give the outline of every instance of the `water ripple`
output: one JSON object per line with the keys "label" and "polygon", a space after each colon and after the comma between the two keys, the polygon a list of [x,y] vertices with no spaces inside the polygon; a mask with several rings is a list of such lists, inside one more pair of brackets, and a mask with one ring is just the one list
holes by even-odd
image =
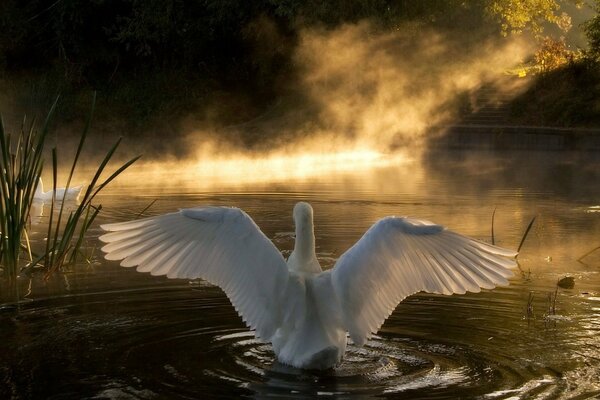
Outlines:
{"label": "water ripple", "polygon": [[[595,388],[591,375],[597,370],[591,364],[583,369],[573,368],[569,380],[534,353],[545,343],[530,342],[531,358],[521,353],[526,346],[508,344],[517,339],[510,332],[514,325],[497,331],[492,341],[488,336],[495,327],[485,326],[485,319],[471,320],[463,319],[440,330],[440,321],[428,313],[434,308],[441,315],[471,313],[478,308],[466,298],[443,302],[437,297],[415,297],[393,315],[380,335],[373,337],[363,348],[349,344],[344,361],[334,369],[323,371],[305,371],[278,363],[270,345],[260,342],[245,328],[226,298],[218,288],[203,285],[110,292],[36,300],[23,305],[21,312],[5,311],[0,315],[0,342],[14,346],[2,350],[13,370],[0,370],[5,393],[29,393],[33,397],[136,399],[171,398],[195,398],[202,393],[210,393],[212,397],[244,397],[309,398],[324,396],[369,398],[374,397],[405,398],[559,398],[568,390],[577,391],[572,386],[572,379],[588,379],[581,392]],[[487,301],[491,314],[507,312],[505,300],[499,295],[497,303]],[[469,336],[462,340],[450,333],[456,330],[460,335]]]}

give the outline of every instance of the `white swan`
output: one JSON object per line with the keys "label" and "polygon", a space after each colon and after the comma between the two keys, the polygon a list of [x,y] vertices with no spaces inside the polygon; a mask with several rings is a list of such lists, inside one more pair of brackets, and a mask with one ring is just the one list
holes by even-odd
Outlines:
{"label": "white swan", "polygon": [[[62,201],[63,199],[72,201],[78,199],[83,187],[82,185],[74,187],[67,188],[56,188],[56,194],[55,199],[58,201]],[[34,195],[34,200],[51,201],[54,190],[44,192],[42,179],[40,176]],[[65,189],[66,191],[66,197],[65,194]]]}
{"label": "white swan", "polygon": [[177,278],[202,278],[221,287],[239,314],[258,338],[271,343],[279,361],[300,368],[323,369],[335,366],[344,356],[348,334],[356,345],[363,345],[405,297],[420,291],[447,294],[473,292],[508,284],[517,253],[457,234],[431,222],[403,217],[387,217],[374,224],[357,243],[343,254],[332,269],[323,272],[316,257],[312,206],[302,202],[294,206],[296,237],[294,250],[287,261],[247,214],[238,208],[208,207],[184,209],[174,213],[127,222],[102,225],[103,230],[110,231],[99,238],[107,243],[102,249],[107,260],[120,260],[123,267],[138,266],[137,271]]}

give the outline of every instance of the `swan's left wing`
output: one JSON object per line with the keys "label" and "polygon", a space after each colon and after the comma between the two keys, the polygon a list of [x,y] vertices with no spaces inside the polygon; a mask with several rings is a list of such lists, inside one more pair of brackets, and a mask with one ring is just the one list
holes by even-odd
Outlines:
{"label": "swan's left wing", "polygon": [[166,275],[170,278],[202,278],[221,287],[247,325],[256,331],[258,337],[269,340],[281,323],[283,295],[289,275],[285,260],[279,251],[247,214],[238,208],[215,207],[182,209],[178,212],[127,222],[102,225],[103,230],[111,231],[99,238],[107,244],[102,248],[108,260],[122,260],[121,265],[125,267],[137,266],[139,272],[149,272],[153,275]]}
{"label": "swan's left wing", "polygon": [[507,278],[513,275],[509,268],[516,267],[515,252],[463,236],[431,222],[409,218],[387,217],[374,224],[357,243],[341,256],[332,270],[332,283],[342,308],[345,327],[356,344],[361,345],[375,333],[399,303],[409,295],[422,291],[445,294],[479,292],[481,288],[491,289],[498,285],[508,285]]}

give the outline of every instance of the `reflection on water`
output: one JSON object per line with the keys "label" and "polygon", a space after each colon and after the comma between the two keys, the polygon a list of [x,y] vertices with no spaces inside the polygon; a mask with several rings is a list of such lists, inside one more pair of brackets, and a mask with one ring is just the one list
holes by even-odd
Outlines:
{"label": "reflection on water", "polygon": [[[89,244],[90,262],[45,282],[41,276],[23,277],[21,293],[27,293],[18,310],[10,302],[0,308],[0,398],[109,398],[286,397],[311,398],[315,396],[415,398],[591,398],[600,395],[600,250],[577,262],[578,258],[600,244],[600,213],[596,212],[600,197],[600,156],[592,154],[546,153],[508,154],[457,152],[446,154],[426,153],[420,162],[403,158],[380,159],[372,166],[356,163],[353,168],[337,168],[327,174],[289,176],[280,171],[267,179],[230,182],[174,170],[137,171],[102,195],[103,210],[98,223],[135,218],[153,200],[158,199],[144,214],[152,215],[204,204],[239,206],[246,210],[286,255],[293,246],[291,210],[297,200],[307,200],[314,205],[318,257],[327,268],[378,219],[386,215],[411,215],[441,223],[455,230],[487,241],[491,240],[491,215],[496,208],[494,227],[496,244],[516,248],[531,217],[538,216],[519,257],[520,269],[507,288],[460,296],[417,294],[404,301],[365,348],[350,346],[344,362],[337,369],[320,373],[298,370],[277,363],[269,345],[258,342],[247,330],[221,291],[200,281],[174,281],[139,273],[99,259],[94,237]],[[37,224],[32,223],[34,245],[42,245],[47,216],[41,213]],[[557,288],[557,280],[568,275],[576,278],[573,289]]]}
{"label": "reflection on water", "polygon": [[349,149],[345,151],[335,152],[324,151],[320,153],[299,151],[294,153],[275,152],[264,155],[253,155],[242,154],[235,156],[228,154],[222,157],[215,154],[208,158],[203,156],[197,161],[168,161],[156,163],[139,163],[137,168],[119,179],[120,183],[124,184],[128,187],[142,185],[145,189],[160,190],[177,188],[179,190],[185,188],[193,191],[214,189],[216,187],[240,187],[252,185],[271,184],[275,182],[286,182],[311,181],[335,174],[344,174],[359,173],[379,167],[401,164],[410,160],[409,156],[401,153],[385,154],[376,151],[363,149]]}

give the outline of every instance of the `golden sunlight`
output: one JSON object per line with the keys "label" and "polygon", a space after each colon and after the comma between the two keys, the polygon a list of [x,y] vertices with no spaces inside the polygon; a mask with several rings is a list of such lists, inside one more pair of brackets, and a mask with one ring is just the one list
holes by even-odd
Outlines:
{"label": "golden sunlight", "polygon": [[139,186],[143,181],[143,186],[153,187],[157,186],[170,187],[176,185],[185,187],[192,184],[197,188],[209,188],[221,186],[242,186],[250,184],[302,181],[319,178],[324,175],[353,173],[408,162],[408,156],[402,153],[386,154],[371,150],[349,149],[344,151],[330,152],[305,151],[293,154],[282,151],[278,151],[264,155],[242,153],[226,157],[222,156],[208,156],[205,152],[195,161],[179,162],[173,161],[140,164],[135,170],[130,170],[119,179],[119,184]]}

